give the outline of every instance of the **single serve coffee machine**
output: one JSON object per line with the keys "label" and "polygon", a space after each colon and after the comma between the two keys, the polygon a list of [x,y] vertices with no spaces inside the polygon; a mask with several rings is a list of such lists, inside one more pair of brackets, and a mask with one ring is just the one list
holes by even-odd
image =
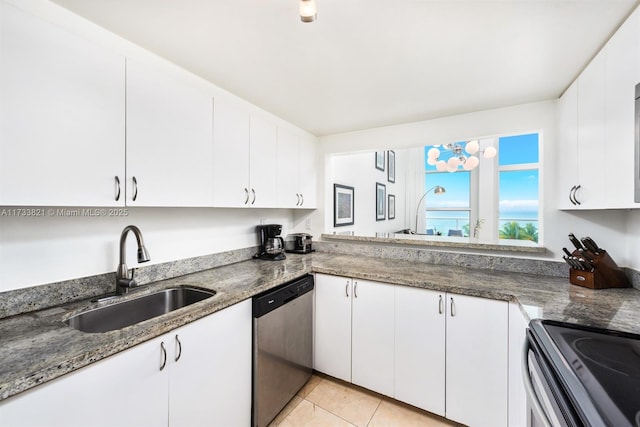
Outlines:
{"label": "single serve coffee machine", "polygon": [[286,258],[284,251],[284,239],[280,236],[282,229],[282,225],[276,224],[270,224],[266,225],[258,225],[256,229],[259,241],[259,252],[253,258],[257,258],[269,260],[282,260]]}

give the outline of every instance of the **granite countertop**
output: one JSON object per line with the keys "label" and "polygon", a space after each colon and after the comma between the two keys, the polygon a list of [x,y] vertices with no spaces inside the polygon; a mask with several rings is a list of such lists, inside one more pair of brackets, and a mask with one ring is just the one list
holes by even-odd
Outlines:
{"label": "granite countertop", "polygon": [[0,320],[0,335],[2,339],[0,350],[0,400],[75,370],[234,304],[307,273],[316,272],[384,282],[507,301],[517,301],[528,318],[545,318],[631,332],[640,334],[640,322],[635,321],[640,308],[640,292],[632,288],[592,290],[571,285],[563,278],[438,265],[398,260],[317,252],[309,255],[290,255],[282,262],[251,260],[186,275],[148,285],[126,299],[165,288],[185,285],[217,291],[214,297],[162,316],[112,332],[89,334],[67,327],[63,320],[77,313],[101,304],[82,301],[6,318]]}

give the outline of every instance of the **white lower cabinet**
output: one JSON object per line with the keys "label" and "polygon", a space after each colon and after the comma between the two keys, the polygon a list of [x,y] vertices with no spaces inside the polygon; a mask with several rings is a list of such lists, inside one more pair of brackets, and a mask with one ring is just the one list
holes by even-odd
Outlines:
{"label": "white lower cabinet", "polygon": [[395,398],[441,416],[445,416],[445,322],[446,318],[445,305],[446,293],[401,286],[395,286],[395,341],[394,382]]}
{"label": "white lower cabinet", "polygon": [[357,279],[353,279],[353,288],[352,319],[351,332],[352,336],[351,381],[355,384],[388,396],[393,396],[394,330],[394,285],[387,284]]}
{"label": "white lower cabinet", "polygon": [[[508,425],[509,319],[509,306],[507,302],[347,278],[316,274],[315,337],[315,353],[314,368],[319,371],[392,397],[415,406],[467,425],[499,427]],[[513,384],[519,384],[519,377],[513,379]]]}
{"label": "white lower cabinet", "polygon": [[126,426],[161,426],[249,425],[251,410],[251,301],[247,300],[197,321],[57,379],[0,402],[0,425],[7,426]]}
{"label": "white lower cabinet", "polygon": [[316,304],[315,323],[314,369],[340,379],[350,382],[389,396],[393,396],[393,312],[394,286],[363,280],[316,274],[315,289]]}
{"label": "white lower cabinet", "polygon": [[507,426],[508,372],[508,302],[498,301],[468,296],[447,294],[446,349],[446,417],[473,427],[492,427]]}

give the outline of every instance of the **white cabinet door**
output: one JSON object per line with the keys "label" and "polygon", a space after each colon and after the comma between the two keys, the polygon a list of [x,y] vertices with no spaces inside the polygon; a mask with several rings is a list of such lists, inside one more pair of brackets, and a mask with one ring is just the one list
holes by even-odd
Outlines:
{"label": "white cabinet door", "polygon": [[316,164],[317,152],[317,144],[315,140],[311,138],[300,137],[299,162],[299,189],[301,196],[301,200],[300,207],[305,208],[316,208],[316,184],[317,168]]}
{"label": "white cabinet door", "polygon": [[578,78],[578,172],[580,188],[576,193],[576,199],[581,203],[580,207],[588,209],[604,207],[604,175],[603,160],[605,156],[605,122],[604,105],[605,95],[604,91],[606,47],[597,55]]}
{"label": "white cabinet door", "polygon": [[410,287],[395,286],[395,346],[394,369],[394,397],[399,400],[441,416],[445,416],[445,326],[446,312],[445,293]]}
{"label": "white cabinet door", "polygon": [[251,115],[250,120],[250,178],[249,176],[251,195],[250,206],[255,207],[276,207],[277,203],[277,177],[276,173],[277,169],[277,130],[276,125],[270,122],[265,118],[255,115]]}
{"label": "white cabinet door", "polygon": [[447,294],[448,311],[447,315],[446,364],[446,417],[461,423],[476,427],[498,427],[507,425],[508,319],[508,302],[459,295]]}
{"label": "white cabinet door", "polygon": [[366,388],[388,396],[393,396],[394,370],[394,285],[356,279],[353,282],[352,327],[352,382]]}
{"label": "white cabinet door", "polygon": [[522,312],[518,303],[514,302],[509,302],[509,368],[508,372],[509,380],[509,399],[508,403],[509,425],[511,427],[527,426],[527,409],[526,394],[523,381],[522,362],[522,352],[526,338],[526,329],[528,325],[527,319]]}
{"label": "white cabinet door", "polygon": [[219,97],[215,99],[214,116],[214,127],[213,166],[214,170],[213,189],[214,207],[238,207],[249,206],[251,199],[249,178],[250,152],[250,114],[241,106]]}
{"label": "white cabinet door", "polygon": [[281,208],[294,208],[299,207],[301,200],[299,186],[299,137],[293,133],[278,126],[277,133],[277,206]]}
{"label": "white cabinet door", "polygon": [[557,108],[557,116],[558,140],[556,146],[556,161],[558,185],[556,187],[558,209],[575,209],[577,206],[572,199],[574,188],[579,184],[578,171],[578,87],[577,81],[570,86],[558,101]]}
{"label": "white cabinet door", "polygon": [[167,424],[168,370],[159,371],[163,359],[160,344],[163,338],[157,338],[47,383],[0,402],[0,426],[41,426],[56,427],[85,426],[106,427],[130,425],[155,427]]}
{"label": "white cabinet door", "polygon": [[606,171],[604,178],[605,182],[607,207],[626,208],[640,206],[634,202],[634,101],[635,85],[640,82],[640,9],[639,7],[611,38],[606,47],[605,82],[605,148],[606,152],[600,167]]}
{"label": "white cabinet door", "polygon": [[251,385],[252,305],[249,299],[180,328],[168,334],[170,360],[169,403],[169,427],[187,426],[249,426],[251,421]]}
{"label": "white cabinet door", "polygon": [[127,204],[131,206],[212,206],[213,167],[212,163],[213,149],[212,133],[213,119],[213,99],[211,95],[190,85],[182,76],[178,77],[165,71],[141,64],[133,60],[127,60],[127,123]]}
{"label": "white cabinet door", "polygon": [[351,311],[352,279],[321,274],[315,274],[315,298],[314,369],[321,372],[351,383]]}
{"label": "white cabinet door", "polygon": [[[0,1],[0,123],[0,205],[86,206],[124,206],[125,94],[125,61],[123,56],[115,54],[76,35]],[[121,184],[118,192],[117,179]]]}

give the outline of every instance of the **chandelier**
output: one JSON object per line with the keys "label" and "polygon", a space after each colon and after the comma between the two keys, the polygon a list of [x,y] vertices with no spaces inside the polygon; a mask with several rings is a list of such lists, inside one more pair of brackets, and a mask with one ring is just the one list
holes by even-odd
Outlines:
{"label": "chandelier", "polygon": [[[428,157],[427,162],[430,165],[435,166],[438,171],[442,172],[446,171],[451,172],[455,172],[460,169],[469,171],[478,166],[479,162],[478,154],[482,154],[484,158],[492,158],[496,156],[496,149],[490,146],[481,151],[478,140],[472,140],[465,143],[463,142],[442,144],[440,149],[433,147],[427,153]],[[448,160],[440,160],[441,150],[446,153],[451,151],[452,155]]]}

